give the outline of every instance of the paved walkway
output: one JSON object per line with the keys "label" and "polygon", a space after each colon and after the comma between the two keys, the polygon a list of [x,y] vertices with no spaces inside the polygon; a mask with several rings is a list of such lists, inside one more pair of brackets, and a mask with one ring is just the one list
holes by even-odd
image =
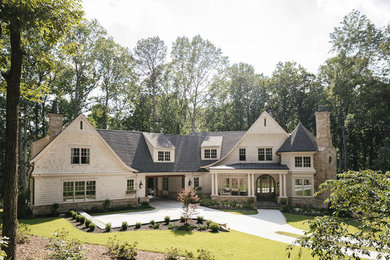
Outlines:
{"label": "paved walkway", "polygon": [[[272,240],[290,244],[294,242],[295,238],[277,234],[278,231],[293,233],[300,235],[303,235],[303,231],[287,224],[285,217],[279,210],[258,210],[258,214],[254,215],[237,215],[204,207],[198,207],[197,212],[206,219],[210,219],[215,222],[222,224],[226,224],[228,228],[238,231]],[[147,223],[151,220],[155,220],[156,222],[163,221],[165,216],[170,216],[171,220],[179,219],[182,214],[181,204],[175,201],[156,199],[151,202],[151,204],[155,209],[150,211],[123,213],[97,216],[93,218],[93,222],[101,222],[98,224],[107,223],[111,223],[113,227],[120,227],[123,221],[127,221],[128,225],[134,225],[136,222]],[[377,255],[377,252],[372,252],[370,259],[375,259]],[[360,256],[366,258],[368,256]]]}

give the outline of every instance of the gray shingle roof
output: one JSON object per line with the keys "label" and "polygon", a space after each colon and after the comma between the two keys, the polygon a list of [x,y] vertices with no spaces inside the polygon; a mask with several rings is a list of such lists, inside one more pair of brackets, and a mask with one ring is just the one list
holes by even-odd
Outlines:
{"label": "gray shingle roof", "polygon": [[259,169],[276,170],[280,170],[280,169],[284,170],[288,170],[289,168],[285,165],[283,165],[279,163],[238,163],[236,164],[222,165],[218,166],[210,167],[210,169]]}
{"label": "gray shingle roof", "polygon": [[127,165],[141,172],[172,172],[170,171],[182,172],[203,171],[202,166],[209,165],[217,160],[201,160],[201,144],[207,136],[223,136],[221,151],[221,157],[225,156],[244,135],[244,131],[237,131],[199,133],[188,135],[179,135],[163,134],[175,148],[175,163],[169,163],[153,162],[145,140],[143,134],[140,132],[117,130],[105,130],[97,129],[98,132],[122,160]]}
{"label": "gray shingle roof", "polygon": [[318,149],[316,141],[316,137],[300,123],[298,125],[278,150],[277,153],[282,152],[288,152],[309,151],[318,151]]}

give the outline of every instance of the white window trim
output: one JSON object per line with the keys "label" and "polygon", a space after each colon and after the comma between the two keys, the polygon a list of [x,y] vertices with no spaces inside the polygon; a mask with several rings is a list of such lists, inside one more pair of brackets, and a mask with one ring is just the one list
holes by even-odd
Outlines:
{"label": "white window trim", "polygon": [[[165,149],[157,149],[156,151],[155,149],[155,153],[154,157],[155,155],[154,162],[157,163],[173,163],[175,160],[175,150]],[[163,152],[164,154],[163,156],[164,160],[160,161],[158,157],[158,153],[160,152]],[[165,160],[165,153],[168,152],[170,153],[170,160]]]}
{"label": "white window trim", "polygon": [[[248,153],[248,148],[246,147],[238,147],[238,161],[240,162],[244,162],[248,161],[248,155],[247,151]],[[240,150],[243,149],[245,150],[245,160],[240,160]]]}
{"label": "white window trim", "polygon": [[[126,190],[126,194],[132,194],[136,192],[137,192],[136,181],[136,179],[134,178],[126,178]],[[127,189],[128,188],[127,184],[128,180],[133,180],[133,182],[134,190],[131,191]]]}
{"label": "white window trim", "polygon": [[[309,176],[301,175],[294,175],[296,176],[292,176],[292,193],[292,197],[297,198],[314,198],[314,177],[310,175]],[[307,179],[311,180],[312,187],[311,188],[311,196],[303,196],[305,195],[300,196],[295,194],[295,180],[298,179]]]}
{"label": "white window trim", "polygon": [[[256,148],[257,154],[257,162],[273,162],[274,160],[274,147],[261,146],[257,146],[257,150]],[[267,147],[268,149],[272,149],[272,160],[266,160],[266,151]],[[259,155],[258,151],[260,150],[258,149],[264,149],[264,160],[259,160],[258,155]]]}
{"label": "white window trim", "polygon": [[[68,149],[70,157],[69,158],[68,162],[68,166],[74,166],[78,167],[79,166],[84,167],[92,164],[92,152],[91,145],[82,145],[76,144],[78,145],[68,145]],[[80,160],[78,164],[75,164],[71,163],[72,153],[72,148],[79,148],[80,150]],[[89,163],[85,164],[82,164],[81,161],[81,150],[82,148],[86,148],[89,149]]]}
{"label": "white window trim", "polygon": [[[67,203],[76,203],[80,202],[80,203],[92,201],[96,201],[97,199],[97,180],[95,179],[75,179],[77,180],[71,179],[63,179],[62,182],[62,194],[61,196],[62,200],[61,202],[62,204]],[[64,191],[64,183],[66,182],[73,182],[73,197],[72,201],[64,201],[63,195]],[[78,182],[85,182],[84,187],[84,200],[82,201],[76,201],[75,196],[76,186],[75,183]],[[87,200],[87,193],[86,195],[87,189],[87,182],[91,182],[89,181],[94,181],[95,183],[95,199],[93,199]]]}
{"label": "white window trim", "polygon": [[[220,154],[221,152],[220,147],[202,147],[201,150],[201,160],[219,160],[220,158]],[[212,150],[215,149],[217,154],[217,157],[215,158],[206,158],[204,157],[205,151],[206,150],[210,150],[210,156],[211,154],[211,150]]]}
{"label": "white window trim", "polygon": [[[295,169],[313,169],[314,167],[314,163],[313,156],[311,155],[294,155],[293,158],[293,165]],[[295,158],[297,157],[301,157],[302,159],[302,166],[300,167],[295,166]],[[309,157],[310,159],[310,167],[304,167],[304,157]]]}

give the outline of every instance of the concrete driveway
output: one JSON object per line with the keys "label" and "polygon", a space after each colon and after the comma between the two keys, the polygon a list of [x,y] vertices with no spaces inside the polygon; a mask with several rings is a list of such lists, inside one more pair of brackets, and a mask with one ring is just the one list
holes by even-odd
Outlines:
{"label": "concrete driveway", "polygon": [[[283,214],[278,210],[258,210],[258,214],[254,215],[237,215],[204,207],[199,207],[197,210],[199,216],[202,216],[206,219],[210,219],[215,222],[223,224],[227,224],[227,227],[238,231],[286,243],[292,243],[295,239],[287,236],[276,234],[277,231],[281,231],[299,234],[303,234],[303,231],[288,225]],[[182,214],[181,204],[175,201],[158,199],[153,199],[150,204],[156,209],[151,211],[135,212],[104,215],[93,217],[98,221],[104,223],[111,223],[113,227],[120,227],[123,221],[127,221],[128,225],[134,225],[136,222],[147,223],[151,220],[159,221],[163,221],[165,216],[170,216],[171,219],[179,219]]]}

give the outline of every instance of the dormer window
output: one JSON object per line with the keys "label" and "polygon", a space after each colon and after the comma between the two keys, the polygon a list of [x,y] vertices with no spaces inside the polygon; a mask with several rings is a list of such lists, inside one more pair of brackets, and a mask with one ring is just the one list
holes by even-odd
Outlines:
{"label": "dormer window", "polygon": [[171,160],[171,152],[169,151],[158,151],[158,161],[161,162],[165,161],[170,162]]}
{"label": "dormer window", "polygon": [[207,159],[217,159],[217,149],[204,149],[204,158]]}

